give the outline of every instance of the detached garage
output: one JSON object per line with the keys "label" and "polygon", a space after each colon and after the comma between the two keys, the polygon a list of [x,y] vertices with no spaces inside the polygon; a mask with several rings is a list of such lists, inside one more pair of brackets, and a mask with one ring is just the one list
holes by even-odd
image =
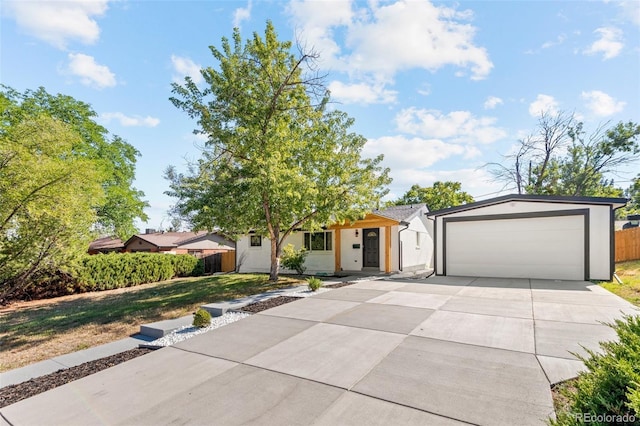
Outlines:
{"label": "detached garage", "polygon": [[575,280],[610,280],[614,272],[614,210],[624,206],[627,200],[622,198],[569,197],[526,195],[509,195],[488,200],[428,213],[428,217],[434,221],[435,271],[438,275]]}

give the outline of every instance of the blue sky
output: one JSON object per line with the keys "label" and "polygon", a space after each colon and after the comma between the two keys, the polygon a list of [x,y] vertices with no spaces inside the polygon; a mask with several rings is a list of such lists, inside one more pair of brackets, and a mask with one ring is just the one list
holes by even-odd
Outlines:
{"label": "blue sky", "polygon": [[[365,155],[385,154],[385,164],[391,168],[393,180],[389,197],[399,196],[415,183],[427,186],[438,180],[457,180],[478,200],[498,195],[503,185],[491,181],[484,164],[500,160],[518,140],[533,131],[539,111],[573,111],[590,130],[606,122],[640,121],[640,1],[513,1],[431,2],[424,0],[390,1],[137,1],[127,0],[57,1],[3,0],[1,7],[0,82],[21,91],[43,86],[51,93],[62,93],[91,104],[103,125],[135,146],[143,154],[138,162],[135,186],[147,194],[149,222],[139,227],[169,227],[167,210],[174,201],[162,193],[169,187],[161,175],[169,164],[184,170],[188,160],[198,159],[200,142],[191,132],[196,124],[169,102],[172,81],[181,81],[187,74],[199,81],[199,68],[216,65],[208,47],[231,35],[233,27],[238,25],[245,40],[255,31],[264,32],[266,20],[272,20],[281,39],[297,40],[321,54],[319,64],[337,107],[356,119],[354,130],[368,138]],[[627,167],[616,179],[623,188],[640,170],[640,161]]]}

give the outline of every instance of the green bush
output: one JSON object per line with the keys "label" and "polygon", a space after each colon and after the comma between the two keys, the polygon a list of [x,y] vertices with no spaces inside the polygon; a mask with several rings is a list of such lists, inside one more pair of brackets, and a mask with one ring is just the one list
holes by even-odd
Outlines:
{"label": "green bush", "polygon": [[199,308],[194,314],[193,323],[191,324],[195,327],[203,328],[209,326],[211,322],[211,316],[209,312],[201,308]]}
{"label": "green bush", "polygon": [[286,268],[291,270],[295,270],[299,275],[303,274],[306,269],[304,265],[307,254],[308,256],[308,251],[303,248],[299,250],[295,250],[294,245],[289,244],[283,248],[283,252],[281,258],[281,264]]}
{"label": "green bush", "polygon": [[134,286],[142,284],[170,279],[177,276],[186,276],[193,275],[198,272],[198,259],[189,255],[169,255],[158,253],[112,253],[87,256],[83,258],[75,274],[78,280],[87,291],[104,290]]}
{"label": "green bush", "polygon": [[180,277],[195,276],[202,275],[198,269],[199,263],[202,263],[202,270],[204,270],[203,262],[199,259],[191,255],[183,254],[178,254],[180,255],[170,256],[172,261],[174,272],[174,276]]}
{"label": "green bush", "polygon": [[323,286],[323,282],[319,278],[313,277],[309,277],[307,280],[309,289],[314,292],[316,291]]}
{"label": "green bush", "polygon": [[[602,350],[601,354],[588,350],[588,357],[579,357],[586,365],[587,371],[581,373],[575,382],[575,391],[571,392],[567,391],[566,395],[569,399],[569,406],[567,410],[557,414],[557,420],[550,420],[551,425],[580,425],[586,422],[595,425],[611,423],[628,424],[640,424],[640,316],[626,316],[609,325],[617,332],[618,342],[604,342],[599,344]],[[597,420],[597,416],[610,416],[608,423],[604,417],[605,422],[585,420],[585,415]]]}

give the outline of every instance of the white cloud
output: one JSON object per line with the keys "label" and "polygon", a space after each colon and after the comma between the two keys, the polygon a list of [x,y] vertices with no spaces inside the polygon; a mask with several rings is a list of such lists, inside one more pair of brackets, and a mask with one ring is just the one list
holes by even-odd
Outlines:
{"label": "white cloud", "polygon": [[565,34],[561,34],[553,41],[548,41],[546,42],[541,45],[541,49],[546,49],[562,44],[566,39],[567,38]]}
{"label": "white cloud", "polygon": [[370,81],[385,85],[392,84],[397,73],[408,69],[424,69],[435,72],[446,66],[452,65],[457,68],[457,76],[469,75],[471,79],[478,80],[487,77],[493,66],[485,48],[477,46],[474,42],[476,28],[468,22],[473,16],[470,10],[459,11],[452,7],[442,6],[436,7],[427,0],[399,0],[391,3],[372,1],[365,4],[352,1],[337,1],[329,3],[315,0],[292,0],[288,8],[293,21],[300,29],[299,36],[307,47],[319,53],[322,66],[327,69],[347,73],[355,85]]}
{"label": "white cloud", "polygon": [[483,105],[484,109],[494,109],[499,105],[503,104],[503,100],[501,98],[494,96],[489,96],[486,100]]}
{"label": "white cloud", "polygon": [[247,20],[250,19],[252,7],[252,0],[249,0],[246,8],[237,8],[234,13],[234,27],[240,28],[242,22]]}
{"label": "white cloud", "polygon": [[485,199],[513,192],[511,189],[505,189],[501,183],[497,183],[493,181],[491,176],[486,169],[480,168],[468,168],[453,170],[437,170],[415,169],[408,168],[391,172],[394,179],[390,188],[395,197],[387,197],[388,199],[397,198],[403,194],[414,184],[418,184],[423,187],[428,186],[432,186],[435,181],[453,181],[462,183],[462,190],[468,193],[478,200]]}
{"label": "white cloud", "polygon": [[185,77],[189,76],[195,84],[199,84],[204,80],[200,72],[202,68],[201,65],[195,63],[194,61],[187,57],[181,57],[176,55],[172,55],[171,60],[175,73],[173,77],[174,82],[179,83],[183,83]]}
{"label": "white cloud", "polygon": [[617,4],[621,7],[622,11],[622,18],[628,20],[636,26],[640,26],[640,3],[636,0],[627,0],[625,1],[621,1]]}
{"label": "white cloud", "polygon": [[380,154],[384,154],[384,164],[392,170],[398,170],[408,168],[422,168],[430,166],[440,161],[455,155],[464,155],[466,151],[464,146],[457,144],[450,144],[437,139],[425,139],[416,137],[409,139],[403,136],[387,136],[368,140],[363,150],[364,157],[374,157]]}
{"label": "white cloud", "polygon": [[601,117],[606,117],[622,111],[626,103],[622,101],[618,101],[609,95],[601,91],[595,90],[587,92],[582,92],[581,97],[586,103],[586,107],[595,115]]}
{"label": "white cloud", "polygon": [[113,120],[115,120],[119,122],[121,126],[128,127],[156,127],[161,121],[157,118],[149,116],[144,117],[138,116],[128,116],[120,112],[108,112],[100,115],[100,118],[103,122],[108,123]]}
{"label": "white cloud", "polygon": [[495,126],[496,119],[492,117],[475,117],[469,111],[455,111],[445,114],[436,110],[418,109],[413,107],[402,110],[397,114],[395,119],[397,127],[401,132],[430,138],[447,139],[456,143],[491,143],[506,137],[507,133],[502,129]]}
{"label": "white cloud", "polygon": [[349,26],[353,18],[351,1],[336,1],[328,3],[322,1],[292,0],[287,9],[295,25],[300,27],[301,32],[300,36],[305,40],[309,47],[320,54],[320,60],[330,68],[344,68],[344,64],[339,61],[340,48],[334,38],[334,27]]}
{"label": "white cloud", "polygon": [[593,32],[599,34],[600,38],[593,43],[590,47],[584,50],[584,54],[593,55],[603,53],[603,60],[611,59],[619,55],[623,47],[622,38],[623,34],[620,29],[613,27],[600,27]]}
{"label": "white cloud", "polygon": [[71,74],[80,78],[81,83],[87,86],[91,86],[100,89],[107,87],[114,87],[117,83],[115,75],[107,66],[98,64],[92,56],[79,53],[75,54],[71,52],[68,56],[69,60],[67,71]]}
{"label": "white cloud", "polygon": [[396,101],[398,92],[384,89],[384,85],[380,84],[370,84],[362,83],[346,84],[339,81],[334,81],[329,84],[328,88],[331,92],[332,98],[336,100],[347,104],[352,103],[375,104],[376,103],[392,103]]}
{"label": "white cloud", "polygon": [[431,86],[427,83],[423,83],[417,91],[418,94],[425,96],[427,96],[431,94]]}
{"label": "white cloud", "polygon": [[529,107],[529,114],[534,117],[539,117],[542,113],[554,114],[558,114],[558,103],[553,96],[542,94],[538,94],[536,100],[531,103]]}
{"label": "white cloud", "polygon": [[108,0],[70,1],[51,1],[44,0],[34,1],[11,0],[2,2],[8,15],[14,18],[18,26],[27,33],[48,43],[60,49],[65,49],[68,43],[75,40],[85,44],[92,44],[98,40],[100,33],[100,28],[94,18],[102,16],[108,8]]}

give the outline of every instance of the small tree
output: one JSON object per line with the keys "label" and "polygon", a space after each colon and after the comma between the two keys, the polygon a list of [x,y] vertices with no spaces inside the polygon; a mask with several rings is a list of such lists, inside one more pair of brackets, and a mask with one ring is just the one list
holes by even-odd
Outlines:
{"label": "small tree", "polygon": [[437,181],[430,187],[421,187],[417,184],[413,185],[402,197],[392,202],[393,205],[404,205],[424,203],[432,211],[474,202],[473,196],[461,190],[461,183],[448,181],[444,182]]}
{"label": "small tree", "polygon": [[284,241],[295,229],[304,228],[314,230],[329,222],[340,222],[359,218],[375,207],[386,192],[384,188],[390,181],[387,170],[380,167],[382,156],[365,160],[360,156],[367,139],[349,131],[354,121],[343,112],[328,109],[329,95],[314,68],[317,55],[312,52],[291,53],[292,42],[279,42],[273,25],[268,21],[263,38],[257,33],[243,44],[239,30],[235,28],[232,42],[223,37],[221,49],[209,47],[217,63],[217,68],[207,67],[201,71],[207,88],[201,89],[187,76],[184,85],[173,84],[173,104],[197,120],[198,128],[195,132],[207,137],[201,158],[186,175],[176,173],[172,167],[165,172],[171,188],[168,194],[177,198],[175,210],[188,219],[195,228],[211,229],[216,226],[230,234],[242,234],[252,230],[257,234],[268,238],[271,250],[270,280],[277,280]]}
{"label": "small tree", "polygon": [[304,247],[296,251],[292,244],[288,244],[285,248],[284,246],[281,261],[282,265],[286,268],[291,270],[295,270],[300,276],[305,272],[306,268],[304,264],[308,251]]}

